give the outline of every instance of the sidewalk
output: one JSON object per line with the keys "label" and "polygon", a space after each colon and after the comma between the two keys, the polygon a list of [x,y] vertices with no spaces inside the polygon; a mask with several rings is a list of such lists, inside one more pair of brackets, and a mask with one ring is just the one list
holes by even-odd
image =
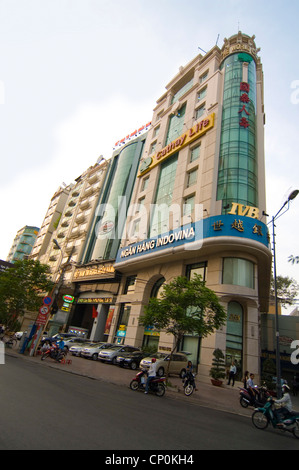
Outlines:
{"label": "sidewalk", "polygon": [[[183,400],[196,405],[228,412],[248,417],[251,417],[254,408],[242,408],[239,402],[239,389],[236,383],[235,387],[224,385],[217,387],[200,381],[200,377],[196,377],[197,390],[189,398],[184,395],[181,379],[175,376],[170,376],[169,380],[172,385],[166,389],[166,396],[172,399]],[[6,349],[5,354],[11,356],[34,363],[40,367],[50,367],[58,369],[68,373],[76,374],[96,380],[108,382],[118,386],[122,386],[129,387],[130,381],[135,377],[135,372],[129,369],[124,369],[116,366],[69,355],[66,358],[69,363],[61,364],[55,362],[49,358],[42,362],[40,356],[32,357],[20,354],[16,350],[10,349]],[[299,410],[299,397],[292,397],[293,406],[294,410]]]}

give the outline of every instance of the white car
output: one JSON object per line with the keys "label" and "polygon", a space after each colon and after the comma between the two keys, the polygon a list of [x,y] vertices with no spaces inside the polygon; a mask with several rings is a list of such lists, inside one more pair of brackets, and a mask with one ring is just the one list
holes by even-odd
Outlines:
{"label": "white car", "polygon": [[111,343],[107,343],[101,342],[99,343],[95,343],[86,347],[84,347],[81,351],[81,356],[86,358],[90,358],[94,360],[97,360],[101,351],[105,349],[107,349],[111,347],[112,345]]}
{"label": "white car", "polygon": [[86,339],[78,337],[73,337],[64,340],[64,348],[65,350],[69,350],[72,346],[81,344],[82,345],[88,345],[86,344],[90,342]]}
{"label": "white car", "polygon": [[84,343],[77,343],[72,345],[69,349],[70,354],[77,357],[81,356],[81,353],[83,349],[93,345],[95,343],[91,342],[88,342]]}
{"label": "white car", "polygon": [[117,364],[117,356],[122,354],[123,353],[137,351],[140,349],[132,346],[120,345],[113,345],[113,346],[106,350],[101,351],[99,355],[99,359],[103,362],[109,362],[113,364]]}

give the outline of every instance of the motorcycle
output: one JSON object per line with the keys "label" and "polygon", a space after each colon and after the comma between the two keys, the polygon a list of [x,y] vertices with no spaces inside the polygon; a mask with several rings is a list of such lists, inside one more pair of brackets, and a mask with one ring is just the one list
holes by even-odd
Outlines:
{"label": "motorcycle", "polygon": [[58,362],[61,362],[62,359],[64,359],[66,354],[65,351],[59,349],[57,345],[52,345],[52,346],[42,353],[41,358],[42,361],[49,357],[53,359]]}
{"label": "motorcycle", "polygon": [[261,386],[261,387],[256,386],[254,387],[255,391],[255,395],[254,398],[246,388],[240,388],[240,404],[243,408],[247,408],[249,406],[258,407],[256,406],[261,406],[266,403],[267,399],[271,396],[266,387],[265,386]]}
{"label": "motorcycle", "polygon": [[[164,396],[166,390],[165,383],[166,378],[164,377],[156,377],[150,381],[149,388],[149,392],[153,393],[158,396],[160,397]],[[145,391],[145,388],[147,373],[145,370],[140,371],[142,372],[137,373],[134,379],[130,382],[130,386],[131,390],[135,391],[140,390]]]}
{"label": "motorcycle", "polygon": [[252,415],[252,421],[254,425],[257,429],[263,430],[267,428],[270,422],[273,427],[293,434],[295,438],[299,439],[299,413],[294,412],[288,413],[288,415],[284,417],[284,419],[280,420],[274,408],[274,402],[273,398],[269,398],[263,407],[256,408]]}
{"label": "motorcycle", "polygon": [[190,373],[187,373],[182,381],[183,383],[184,392],[186,396],[190,396],[196,389],[195,378],[196,374],[193,374],[192,372],[188,372]]}

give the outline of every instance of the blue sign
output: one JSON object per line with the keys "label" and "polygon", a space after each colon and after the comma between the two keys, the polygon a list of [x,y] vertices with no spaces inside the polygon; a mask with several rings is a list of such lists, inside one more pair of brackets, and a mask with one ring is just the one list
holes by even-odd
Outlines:
{"label": "blue sign", "polygon": [[185,249],[192,250],[200,250],[204,239],[219,237],[233,237],[253,240],[262,244],[267,247],[269,246],[268,228],[264,223],[254,218],[236,215],[227,214],[210,217],[168,232],[152,238],[143,240],[134,244],[119,249],[117,256],[115,265],[130,259],[142,256],[146,254],[158,254],[159,252],[169,248],[174,248],[185,245]]}
{"label": "blue sign", "polygon": [[52,298],[50,296],[46,296],[43,300],[43,304],[46,305],[50,305],[52,302]]}

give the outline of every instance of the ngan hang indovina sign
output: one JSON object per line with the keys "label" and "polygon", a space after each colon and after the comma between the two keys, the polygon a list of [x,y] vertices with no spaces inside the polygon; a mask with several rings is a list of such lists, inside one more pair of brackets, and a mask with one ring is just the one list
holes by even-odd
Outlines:
{"label": "ngan hang indovina sign", "polygon": [[146,173],[159,164],[164,160],[185,147],[197,139],[202,136],[209,130],[214,127],[215,113],[211,113],[208,117],[197,123],[191,128],[183,134],[163,148],[163,149],[157,152],[154,156],[146,158],[141,164],[139,171],[139,177]]}

